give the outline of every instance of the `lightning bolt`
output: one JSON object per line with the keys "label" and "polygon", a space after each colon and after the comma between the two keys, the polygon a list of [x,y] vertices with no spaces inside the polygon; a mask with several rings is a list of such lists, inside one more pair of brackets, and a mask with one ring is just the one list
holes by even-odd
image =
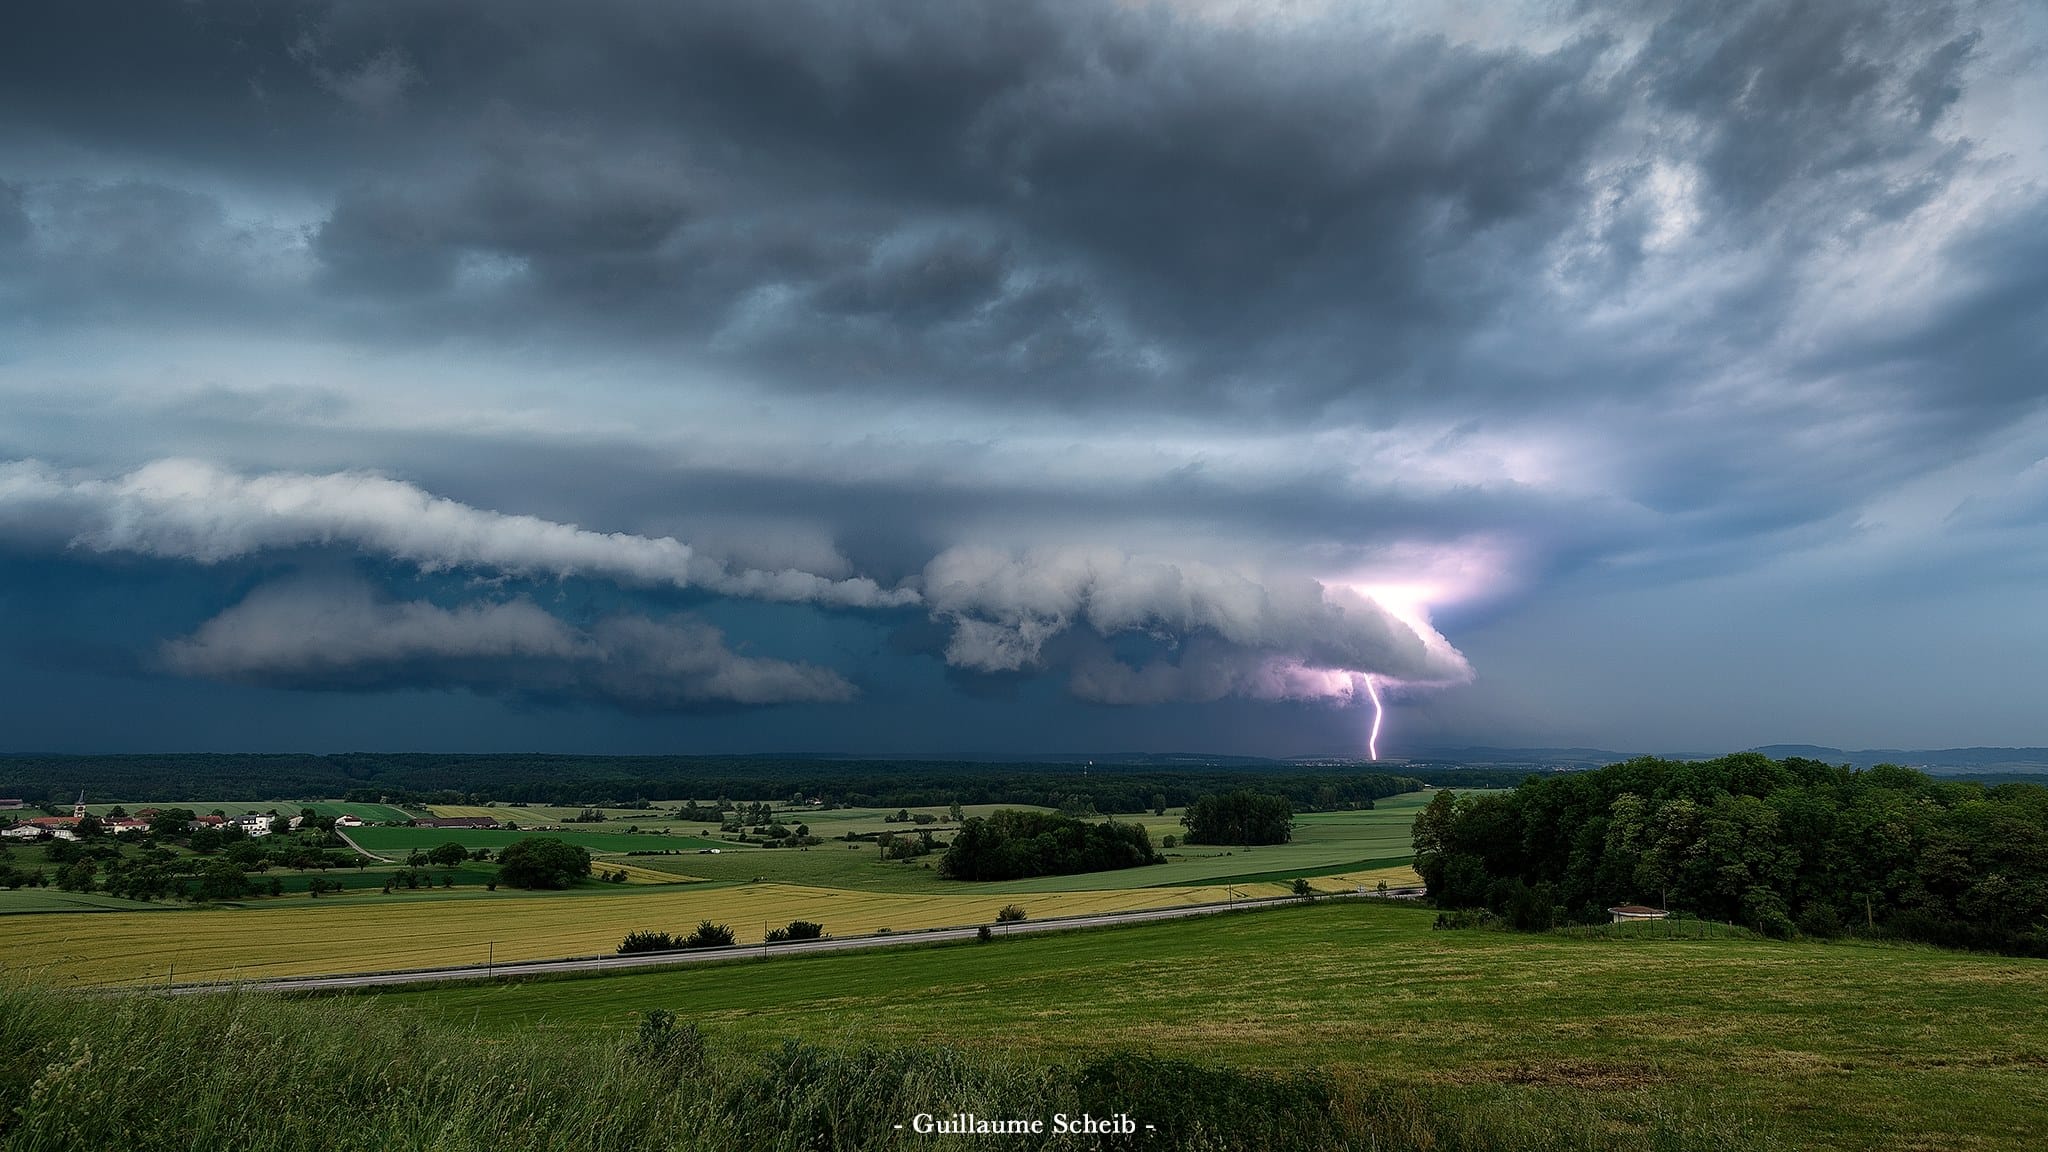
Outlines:
{"label": "lightning bolt", "polygon": [[1378,761],[1377,744],[1384,715],[1383,703],[1374,679],[1369,673],[1363,676],[1366,690],[1374,709],[1374,715],[1368,739],[1369,756],[1372,761]]}

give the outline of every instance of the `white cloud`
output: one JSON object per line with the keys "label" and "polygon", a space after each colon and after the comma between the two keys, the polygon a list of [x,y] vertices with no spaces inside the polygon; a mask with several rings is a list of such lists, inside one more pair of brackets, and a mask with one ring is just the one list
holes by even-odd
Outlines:
{"label": "white cloud", "polygon": [[165,459],[109,480],[65,476],[34,460],[0,464],[0,528],[62,534],[71,546],[100,552],[136,554],[213,564],[276,549],[337,545],[416,565],[424,571],[474,570],[521,576],[588,576],[643,586],[698,587],[730,596],[845,607],[884,608],[915,604],[920,597],[912,588],[885,589],[866,577],[832,579],[799,569],[733,569],[671,537],[597,532],[543,518],[484,510],[431,494],[415,485],[368,472],[239,474],[202,461]]}

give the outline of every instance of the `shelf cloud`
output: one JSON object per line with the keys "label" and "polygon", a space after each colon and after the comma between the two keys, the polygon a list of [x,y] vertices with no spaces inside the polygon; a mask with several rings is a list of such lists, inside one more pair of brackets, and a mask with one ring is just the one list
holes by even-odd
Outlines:
{"label": "shelf cloud", "polygon": [[655,710],[851,701],[859,694],[853,685],[833,671],[810,664],[743,655],[732,651],[719,630],[701,622],[616,615],[576,629],[525,599],[474,603],[448,608],[429,602],[384,599],[363,581],[303,579],[264,585],[187,636],[167,641],[160,654],[165,667],[179,675],[292,688],[355,691],[401,687],[463,688],[540,699],[602,701],[630,709]]}

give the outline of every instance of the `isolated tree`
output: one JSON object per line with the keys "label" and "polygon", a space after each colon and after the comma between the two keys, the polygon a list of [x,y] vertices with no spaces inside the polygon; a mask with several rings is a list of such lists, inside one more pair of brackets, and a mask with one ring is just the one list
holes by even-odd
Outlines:
{"label": "isolated tree", "polygon": [[429,862],[435,865],[447,868],[456,867],[469,858],[469,851],[464,845],[451,841],[442,844],[431,850],[427,855]]}
{"label": "isolated tree", "polygon": [[1200,796],[1189,806],[1181,821],[1188,830],[1186,841],[1192,843],[1249,845],[1286,843],[1291,839],[1292,805],[1286,796],[1241,789],[1224,794]]}
{"label": "isolated tree", "polygon": [[591,863],[589,853],[584,849],[552,837],[536,837],[515,841],[499,853],[499,877],[509,886],[532,889],[564,889],[589,875]]}

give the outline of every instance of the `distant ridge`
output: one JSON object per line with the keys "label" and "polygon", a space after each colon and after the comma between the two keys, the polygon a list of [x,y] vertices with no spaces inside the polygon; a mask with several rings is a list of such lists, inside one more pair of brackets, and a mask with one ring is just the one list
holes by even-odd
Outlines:
{"label": "distant ridge", "polygon": [[[1628,760],[1641,753],[1627,753],[1595,748],[1510,748],[1473,746],[1454,748],[1436,748],[1420,750],[1407,757],[1412,763],[1445,764],[1494,767],[1598,767]],[[1676,759],[1690,759],[1695,757],[1672,755]]]}
{"label": "distant ridge", "polygon": [[1889,763],[1935,771],[1998,772],[2048,772],[2048,747],[1976,747],[1941,749],[1869,749],[1850,751],[1830,747],[1796,744],[1778,744],[1757,747],[1752,750],[1777,759],[1796,756],[1837,764],[1847,763],[1859,768]]}
{"label": "distant ridge", "polygon": [[[1890,763],[1943,774],[2048,774],[2048,747],[1978,747],[1939,749],[1869,749],[1850,751],[1832,747],[1802,744],[1773,744],[1746,749],[1777,759],[1797,757],[1863,768]],[[1630,753],[1594,748],[1508,748],[1475,746],[1421,750],[1405,758],[1412,765],[1455,765],[1477,767],[1593,768],[1623,762],[1643,753]],[[1707,759],[1722,753],[1660,753],[1649,754],[1676,760]]]}

